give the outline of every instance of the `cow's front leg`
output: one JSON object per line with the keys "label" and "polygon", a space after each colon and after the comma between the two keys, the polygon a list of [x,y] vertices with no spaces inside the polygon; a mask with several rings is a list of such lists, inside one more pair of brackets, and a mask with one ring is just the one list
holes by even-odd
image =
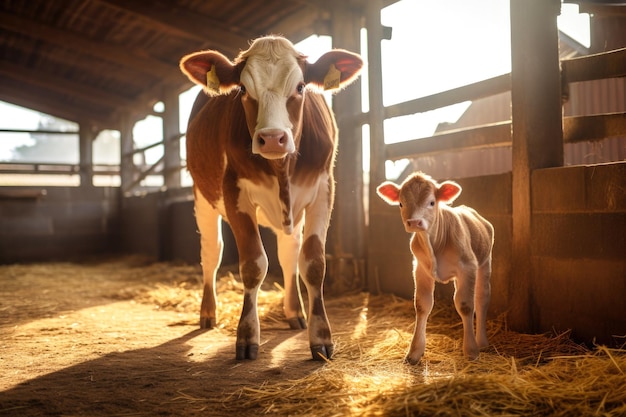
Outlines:
{"label": "cow's front leg", "polygon": [[267,273],[268,263],[267,257],[262,245],[256,221],[247,212],[229,212],[230,225],[236,240],[239,256],[239,266],[240,274],[244,287],[244,295],[242,312],[237,330],[236,353],[236,359],[257,359],[260,339],[260,326],[257,309],[257,301],[258,291]]}
{"label": "cow's front leg", "polygon": [[237,330],[236,353],[236,359],[240,360],[245,359],[257,359],[260,339],[260,326],[257,305],[258,291],[267,271],[267,258],[264,252],[257,259],[245,259],[240,262],[240,272],[244,286],[244,295],[242,313]]}
{"label": "cow's front leg", "polygon": [[216,327],[216,302],[215,283],[217,270],[221,261],[223,249],[223,242],[221,230],[221,218],[217,210],[209,204],[199,191],[195,190],[195,212],[197,225],[201,236],[201,259],[203,275],[203,293],[200,312],[200,327],[210,329]]}
{"label": "cow's front leg", "polygon": [[322,360],[331,358],[334,350],[334,345],[332,341],[331,331],[324,304],[323,293],[323,285],[325,274],[325,251],[323,243],[319,236],[314,234],[306,238],[303,244],[299,260],[299,264],[303,279],[307,288],[309,304],[309,313],[308,322],[310,349],[312,354],[313,360]]}
{"label": "cow's front leg", "polygon": [[297,263],[298,265],[298,255],[300,251],[302,234],[302,225],[300,224],[294,230],[292,234],[288,235],[281,232],[277,232],[278,257],[283,273],[285,290],[284,299],[284,313],[291,329],[295,330],[304,329],[307,327],[300,290]]}
{"label": "cow's front leg", "polygon": [[434,296],[435,282],[430,273],[426,271],[427,266],[416,264],[414,272],[415,287],[414,300],[414,305],[416,317],[413,337],[407,354],[404,361],[414,366],[420,361],[425,351],[426,341],[426,330],[427,320],[432,310],[434,302]]}
{"label": "cow's front leg", "polygon": [[479,354],[479,350],[474,331],[474,289],[476,278],[476,268],[475,267],[466,267],[464,271],[460,274],[455,281],[455,288],[454,301],[455,307],[462,320],[463,326],[463,351],[466,357],[472,360],[476,359]]}

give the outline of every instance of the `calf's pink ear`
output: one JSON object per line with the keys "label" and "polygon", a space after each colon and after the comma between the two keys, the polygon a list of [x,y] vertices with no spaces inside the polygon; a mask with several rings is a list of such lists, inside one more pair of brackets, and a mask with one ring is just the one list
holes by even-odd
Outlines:
{"label": "calf's pink ear", "polygon": [[307,63],[305,70],[305,82],[313,84],[326,90],[334,90],[342,88],[348,85],[357,78],[363,66],[363,61],[359,55],[342,49],[335,49],[324,54],[313,64]]}
{"label": "calf's pink ear", "polygon": [[460,185],[454,182],[450,181],[445,181],[438,186],[436,193],[436,198],[437,200],[445,203],[450,204],[461,194],[462,189]]}
{"label": "calf's pink ear", "polygon": [[191,81],[203,87],[206,92],[211,95],[216,95],[223,94],[228,92],[239,83],[239,73],[235,65],[223,55],[216,51],[200,51],[188,55],[182,58],[180,62],[180,69]]}
{"label": "calf's pink ear", "polygon": [[386,202],[391,205],[399,205],[399,196],[400,190],[399,186],[394,183],[389,181],[385,181],[377,187],[377,194]]}

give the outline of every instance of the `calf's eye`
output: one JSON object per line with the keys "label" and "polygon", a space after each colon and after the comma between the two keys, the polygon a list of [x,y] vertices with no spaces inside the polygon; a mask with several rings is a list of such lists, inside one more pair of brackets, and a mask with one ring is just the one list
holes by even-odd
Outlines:
{"label": "calf's eye", "polygon": [[297,92],[298,94],[302,94],[304,93],[305,85],[304,83],[299,83],[301,84],[298,84],[297,88]]}
{"label": "calf's eye", "polygon": [[431,200],[429,204],[432,208],[433,207],[435,206],[435,201],[433,200]]}
{"label": "calf's eye", "polygon": [[246,92],[246,88],[242,83],[239,87],[240,92],[241,94],[245,94]]}
{"label": "calf's eye", "polygon": [[402,203],[399,203],[399,207],[402,208],[403,207]]}

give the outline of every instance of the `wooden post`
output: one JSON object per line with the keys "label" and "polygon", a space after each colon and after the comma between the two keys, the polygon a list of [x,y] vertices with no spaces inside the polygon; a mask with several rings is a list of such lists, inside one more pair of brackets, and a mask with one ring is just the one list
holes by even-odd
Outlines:
{"label": "wooden post", "polygon": [[511,54],[512,70],[511,74],[512,122],[512,269],[508,290],[509,307],[508,322],[512,329],[523,331],[537,331],[533,313],[539,306],[533,305],[532,226],[532,212],[531,189],[532,171],[539,168],[563,166],[562,110],[561,105],[561,86],[559,64],[557,18],[560,13],[560,0],[510,0],[511,32],[512,50]]}
{"label": "wooden post", "polygon": [[120,148],[121,152],[120,178],[121,184],[121,189],[126,193],[132,192],[129,188],[136,178],[133,157],[134,146],[133,135],[133,129],[134,123],[129,115],[125,115],[120,122],[120,138],[121,144]]}
{"label": "wooden post", "polygon": [[93,187],[93,150],[92,148],[94,137],[93,127],[90,123],[84,122],[79,123],[79,165],[80,169],[79,173],[80,179],[80,187]]}
{"label": "wooden post", "polygon": [[369,116],[368,120],[370,131],[370,164],[368,193],[369,209],[367,236],[366,240],[368,249],[367,270],[369,291],[376,292],[377,284],[377,256],[373,252],[375,248],[375,236],[372,236],[372,224],[385,222],[385,218],[380,215],[386,207],[384,202],[376,196],[376,188],[385,178],[384,130],[383,125],[384,117],[382,79],[382,65],[381,42],[383,38],[383,28],[380,18],[380,14],[383,4],[381,0],[371,0],[366,2],[366,17],[369,87]]}
{"label": "wooden post", "polygon": [[181,175],[180,170],[181,162],[180,153],[179,102],[179,96],[176,90],[169,90],[164,93],[164,102],[165,108],[163,116],[164,161],[164,184],[167,189],[177,188],[181,188]]}
{"label": "wooden post", "polygon": [[[338,290],[347,290],[362,289],[364,282],[363,262],[365,247],[364,241],[365,229],[363,198],[363,171],[361,126],[355,122],[353,116],[361,112],[360,79],[333,97],[333,108],[336,114],[339,133],[338,153],[335,167],[336,197],[329,233],[331,245],[328,249],[332,256],[330,265],[332,284]],[[360,11],[343,3],[338,3],[332,11],[332,29],[333,47],[356,51],[360,50]],[[340,288],[339,283],[343,283]]]}

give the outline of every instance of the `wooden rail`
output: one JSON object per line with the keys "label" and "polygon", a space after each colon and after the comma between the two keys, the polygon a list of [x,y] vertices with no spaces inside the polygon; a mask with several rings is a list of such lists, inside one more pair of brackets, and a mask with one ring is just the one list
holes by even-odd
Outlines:
{"label": "wooden rail", "polygon": [[[445,153],[445,152],[511,146],[511,122],[503,122],[450,131],[423,138],[385,145],[385,159],[392,160]],[[385,118],[398,117],[428,111],[466,101],[471,101],[505,92],[510,90],[510,73],[479,82],[425,97],[390,106],[384,109]],[[626,48],[618,50],[561,61],[563,84],[626,76]],[[626,113],[615,113],[587,116],[563,117],[563,143],[595,141],[626,134]]]}

